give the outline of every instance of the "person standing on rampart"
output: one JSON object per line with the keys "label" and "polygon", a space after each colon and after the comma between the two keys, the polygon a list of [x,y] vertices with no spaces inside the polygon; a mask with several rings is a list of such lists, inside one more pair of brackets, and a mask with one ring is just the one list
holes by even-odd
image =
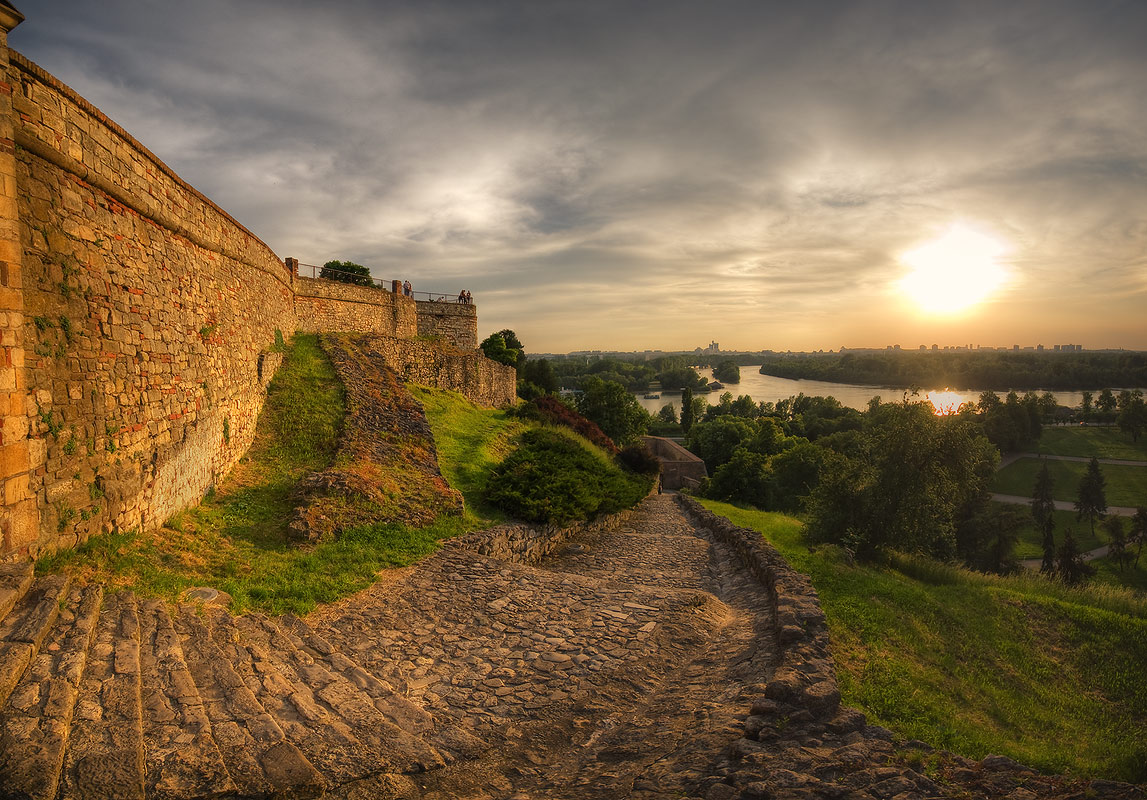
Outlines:
{"label": "person standing on rampart", "polygon": [[406,280],[403,285],[403,291],[405,296],[412,296],[412,286],[409,280]]}

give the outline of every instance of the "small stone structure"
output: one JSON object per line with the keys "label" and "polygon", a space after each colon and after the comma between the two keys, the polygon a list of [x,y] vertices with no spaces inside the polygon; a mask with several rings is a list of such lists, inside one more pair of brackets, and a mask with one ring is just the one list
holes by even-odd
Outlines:
{"label": "small stone structure", "polygon": [[283,259],[72,89],[7,46],[7,33],[24,19],[7,4],[0,6],[0,333],[0,561],[24,558],[84,541],[93,534],[112,529],[153,528],[198,499],[235,465],[251,444],[269,381],[282,359],[280,343],[296,331],[344,331],[381,334],[400,342],[433,335],[409,350],[397,343],[389,349],[403,355],[406,376],[435,386],[438,376],[476,401],[500,405],[514,400],[514,376],[474,351],[477,335],[475,306],[446,303],[418,303],[395,292],[301,277],[295,259]]}
{"label": "small stone structure", "polygon": [[695,488],[701,480],[707,477],[707,470],[703,460],[672,440],[663,437],[645,436],[643,440],[648,448],[662,462],[662,481],[664,488],[674,490]]}

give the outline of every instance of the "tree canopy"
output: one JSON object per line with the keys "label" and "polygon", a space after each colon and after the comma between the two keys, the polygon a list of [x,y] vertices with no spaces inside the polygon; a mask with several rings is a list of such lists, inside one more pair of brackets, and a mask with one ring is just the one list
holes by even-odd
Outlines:
{"label": "tree canopy", "polygon": [[331,260],[324,263],[319,275],[320,278],[369,287],[374,287],[369,268],[349,261]]}

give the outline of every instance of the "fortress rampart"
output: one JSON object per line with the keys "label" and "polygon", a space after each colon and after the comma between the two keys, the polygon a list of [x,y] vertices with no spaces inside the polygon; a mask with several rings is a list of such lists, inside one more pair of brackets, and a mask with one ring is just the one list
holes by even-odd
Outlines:
{"label": "fortress rampart", "polygon": [[[155,528],[180,509],[194,503],[233,466],[251,444],[268,383],[282,359],[281,342],[294,332],[349,331],[381,334],[402,343],[426,332],[471,351],[476,345],[475,307],[436,308],[423,321],[423,304],[387,291],[305,278],[236,220],[183,180],[131,136],[67,86],[8,47],[6,33],[20,21],[17,14],[0,5],[0,275],[0,561],[26,557],[77,544],[106,529]],[[451,383],[450,388],[476,387],[475,399],[501,403],[513,400],[513,378],[493,369],[476,353],[451,352],[446,362],[470,363],[471,377]],[[418,381],[449,371],[440,364],[418,372]],[[419,341],[419,352],[431,358],[433,346]]]}

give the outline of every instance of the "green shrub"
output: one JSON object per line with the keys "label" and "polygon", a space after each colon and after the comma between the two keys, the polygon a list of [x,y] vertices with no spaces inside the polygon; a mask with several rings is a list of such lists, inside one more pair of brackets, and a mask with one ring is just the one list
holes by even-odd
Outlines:
{"label": "green shrub", "polygon": [[661,462],[649,449],[645,444],[637,443],[623,448],[617,455],[618,462],[625,468],[632,472],[647,475],[656,475],[661,470]]}
{"label": "green shrub", "polygon": [[645,496],[651,484],[650,479],[624,472],[590,445],[563,431],[541,428],[527,431],[519,437],[516,449],[494,469],[486,490],[487,501],[514,517],[532,522],[560,524],[615,512],[636,504]]}

